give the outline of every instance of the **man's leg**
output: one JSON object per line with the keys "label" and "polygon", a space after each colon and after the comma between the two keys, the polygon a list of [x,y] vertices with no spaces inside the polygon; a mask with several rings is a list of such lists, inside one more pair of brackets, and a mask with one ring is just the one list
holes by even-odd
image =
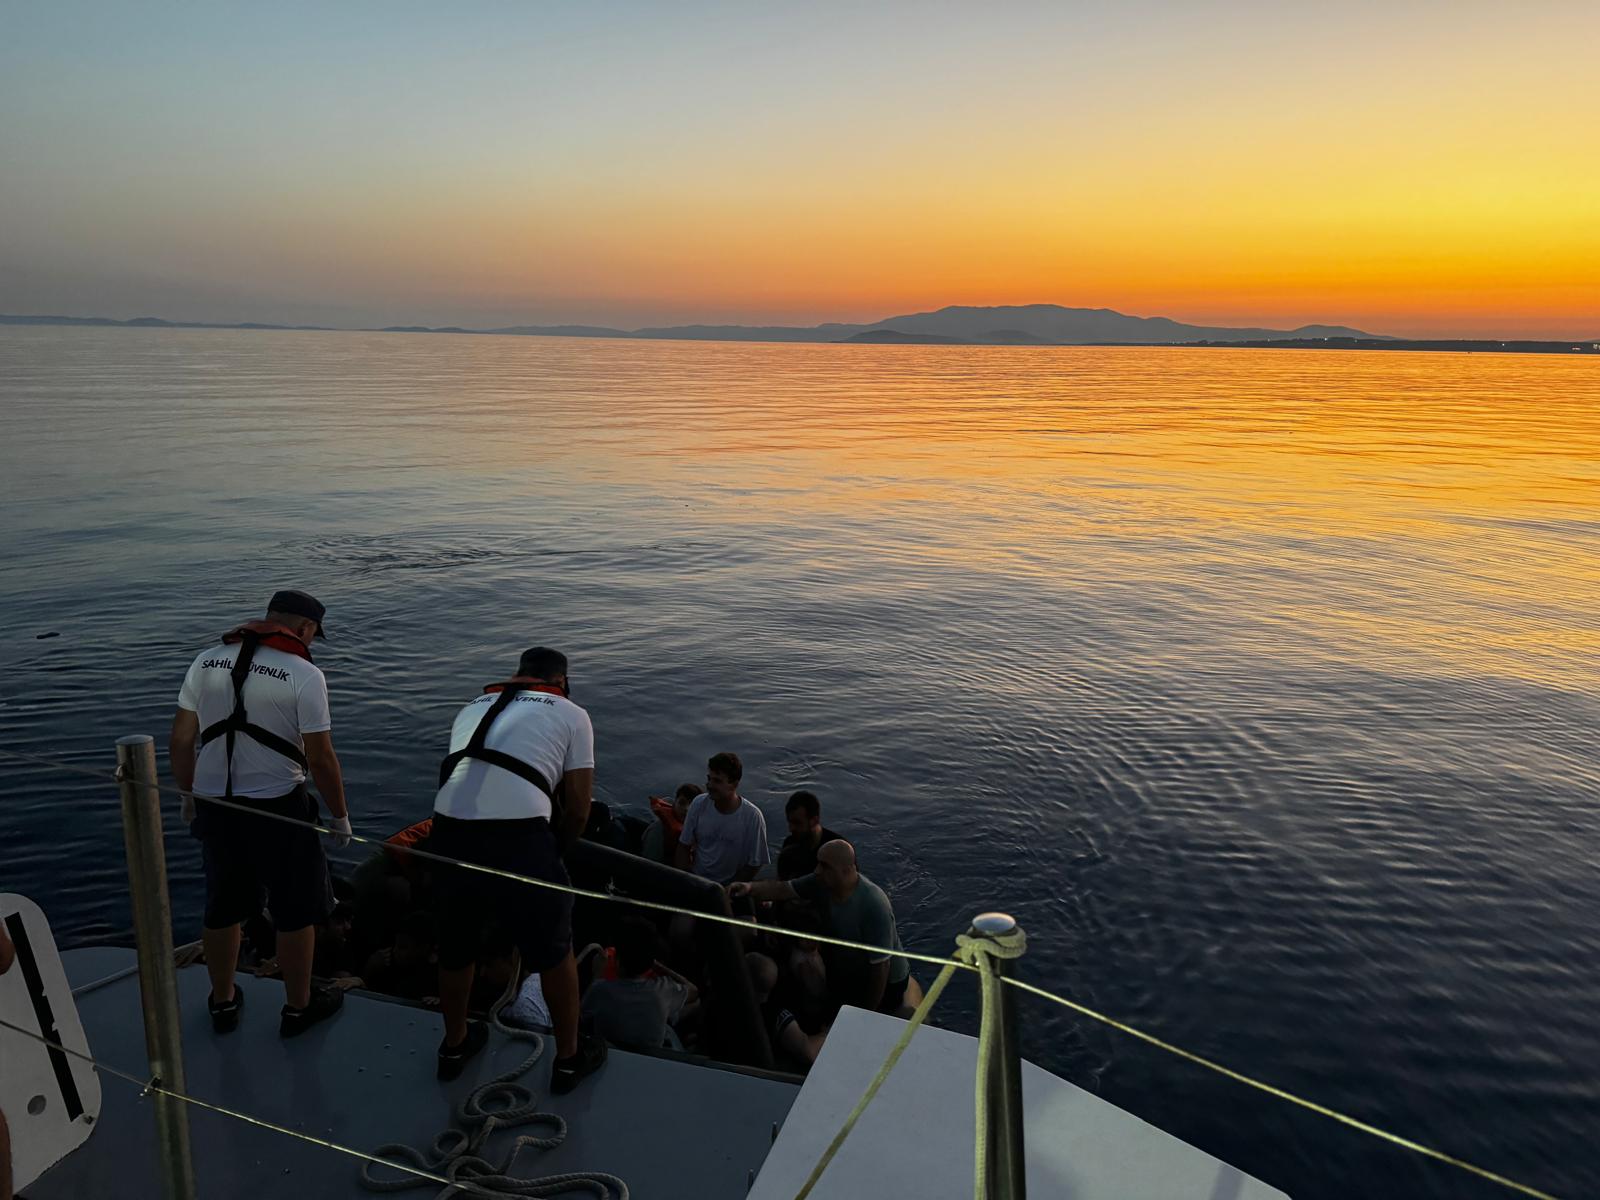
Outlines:
{"label": "man's leg", "polygon": [[285,985],[287,1005],[301,1010],[309,1005],[315,942],[315,926],[307,925],[300,929],[289,931],[277,931],[277,958]]}
{"label": "man's leg", "polygon": [[542,990],[551,1016],[556,1038],[558,1058],[569,1058],[577,1053],[580,998],[575,958],[570,950],[558,964],[540,973]]}
{"label": "man's leg", "polygon": [[475,963],[470,963],[464,967],[456,969],[446,969],[441,966],[439,973],[439,998],[445,1026],[445,1041],[448,1046],[459,1045],[465,1038],[467,1033],[469,1001],[475,974]]}
{"label": "man's leg", "polygon": [[241,927],[238,923],[216,929],[202,928],[202,944],[204,949],[208,974],[211,980],[212,996],[218,1004],[224,1004],[233,998],[235,977],[240,947]]}

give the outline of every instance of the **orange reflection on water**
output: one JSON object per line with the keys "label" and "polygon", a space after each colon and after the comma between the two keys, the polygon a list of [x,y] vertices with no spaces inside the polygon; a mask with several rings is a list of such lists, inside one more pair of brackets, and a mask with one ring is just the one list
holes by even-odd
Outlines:
{"label": "orange reflection on water", "polygon": [[615,521],[650,537],[709,537],[814,564],[837,563],[858,587],[878,561],[930,581],[944,568],[1024,580],[1063,604],[1105,601],[1096,589],[1128,588],[1190,614],[1218,615],[1206,628],[1218,655],[1245,654],[1269,639],[1278,653],[1356,659],[1380,651],[1425,671],[1495,670],[1561,685],[1579,674],[1600,692],[1600,373],[1588,358],[1528,355],[1138,348],[887,347],[372,335],[371,355],[349,353],[355,337],[307,338],[302,401],[342,406],[357,433],[381,427],[384,439],[362,445],[404,467],[485,476],[535,508],[553,492],[606,506]]}

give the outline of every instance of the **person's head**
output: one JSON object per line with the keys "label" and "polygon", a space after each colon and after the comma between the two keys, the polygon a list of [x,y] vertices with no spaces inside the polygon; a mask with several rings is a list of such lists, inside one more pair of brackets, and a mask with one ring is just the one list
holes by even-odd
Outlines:
{"label": "person's head", "polygon": [[684,814],[693,800],[701,794],[704,789],[699,784],[691,782],[683,782],[676,788],[673,801],[673,808],[680,816]]}
{"label": "person's head", "polygon": [[288,629],[308,645],[316,638],[324,637],[322,622],[326,612],[325,606],[309,594],[301,590],[285,589],[274,593],[269,602],[265,619]]}
{"label": "person's head", "polygon": [[790,796],[785,806],[786,821],[789,834],[798,838],[803,836],[819,834],[821,829],[820,802],[814,794],[808,791],[798,791]]}
{"label": "person's head", "polygon": [[773,959],[762,953],[752,951],[745,954],[745,962],[757,1004],[765,1003],[777,985],[779,976],[778,966]]}
{"label": "person's head", "polygon": [[847,896],[854,890],[858,877],[856,855],[852,845],[841,838],[819,846],[817,853],[816,877],[828,894],[837,899]]}
{"label": "person's head", "polygon": [[634,915],[622,920],[618,925],[616,946],[618,971],[620,976],[631,979],[640,977],[651,968],[658,956],[659,940],[656,928],[649,920]]}
{"label": "person's head", "polygon": [[340,902],[335,904],[324,926],[319,930],[318,937],[324,933],[335,942],[342,943],[349,938],[353,923],[353,909],[348,903]]}
{"label": "person's head", "polygon": [[708,760],[706,784],[706,791],[714,801],[726,802],[737,795],[737,787],[742,777],[742,764],[737,755],[731,752],[718,752]]}
{"label": "person's head", "polygon": [[560,688],[564,694],[570,694],[570,685],[568,677],[568,659],[561,652],[545,647],[534,647],[522,652],[516,674],[520,677],[531,678]]}
{"label": "person's head", "polygon": [[819,945],[813,938],[823,930],[815,910],[808,906],[791,904],[782,906],[776,912],[776,925],[798,936],[783,939],[780,944],[787,943],[794,949],[810,952],[818,951]]}
{"label": "person's head", "polygon": [[427,963],[433,952],[436,940],[436,933],[433,918],[426,912],[418,911],[409,914],[397,929],[394,944],[394,959],[396,964],[402,966],[421,966]]}
{"label": "person's head", "polygon": [[505,993],[514,981],[517,961],[514,948],[508,946],[491,950],[477,961],[472,994],[486,1005]]}

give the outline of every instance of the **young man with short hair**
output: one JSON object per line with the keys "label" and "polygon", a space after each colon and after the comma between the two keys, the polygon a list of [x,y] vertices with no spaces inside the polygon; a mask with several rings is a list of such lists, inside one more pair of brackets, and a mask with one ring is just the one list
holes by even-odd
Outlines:
{"label": "young man with short hair", "polygon": [[820,802],[814,793],[802,790],[792,794],[784,806],[788,833],[780,849],[777,866],[778,879],[790,880],[813,873],[816,867],[817,851],[822,844],[840,839],[838,835],[822,826]]}
{"label": "young man with short hair", "polygon": [[713,755],[708,762],[706,792],[690,803],[676,853],[676,867],[722,884],[753,879],[758,869],[770,861],[765,818],[760,809],[739,794],[737,785],[742,777],[742,764],[736,754],[723,752]]}
{"label": "young man with short hair", "polygon": [[[236,1029],[244,996],[234,983],[243,922],[260,913],[264,891],[276,933],[276,951],[286,990],[279,1035],[293,1037],[340,1010],[343,991],[311,986],[316,927],[332,910],[335,898],[319,833],[271,817],[316,822],[319,805],[306,789],[307,775],[315,781],[340,846],[348,845],[351,829],[339,762],[333,748],[326,681],[309,653],[314,639],[323,637],[325,606],[304,591],[284,590],[273,594],[264,620],[244,622],[194,659],[183,682],[168,751],[174,780],[185,795],[185,818],[202,844],[206,891],[202,938],[212,989],[207,1003],[216,1033]],[[261,815],[207,802],[211,797],[258,811]]]}
{"label": "young man with short hair", "polygon": [[[561,854],[585,829],[592,801],[595,759],[592,727],[587,712],[571,701],[567,658],[556,650],[538,646],[523,653],[513,679],[489,686],[456,715],[440,777],[430,837],[430,853],[566,886],[570,881]],[[446,1032],[438,1052],[437,1077],[452,1080],[487,1042],[487,1025],[467,1018],[477,960],[486,948],[485,931],[496,928],[520,949],[523,969],[539,973],[555,1030],[557,1057],[552,1067],[551,1091],[566,1093],[605,1062],[605,1041],[579,1035],[579,981],[571,945],[572,894],[443,864],[434,874],[440,921],[438,940],[439,994]]]}

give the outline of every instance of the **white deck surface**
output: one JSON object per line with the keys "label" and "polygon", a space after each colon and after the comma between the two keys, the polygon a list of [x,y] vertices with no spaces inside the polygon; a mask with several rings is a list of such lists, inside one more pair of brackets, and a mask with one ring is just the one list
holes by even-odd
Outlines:
{"label": "white deck surface", "polygon": [[[1025,1061],[1022,1068],[1029,1200],[1288,1200],[1284,1194],[1089,1093]],[[963,1200],[973,1195],[976,1039],[924,1025],[814,1191],[814,1200],[881,1200],[886,1197]],[[898,1019],[847,1007],[833,1027],[750,1194],[750,1200],[791,1200],[888,1054],[904,1025]]]}

